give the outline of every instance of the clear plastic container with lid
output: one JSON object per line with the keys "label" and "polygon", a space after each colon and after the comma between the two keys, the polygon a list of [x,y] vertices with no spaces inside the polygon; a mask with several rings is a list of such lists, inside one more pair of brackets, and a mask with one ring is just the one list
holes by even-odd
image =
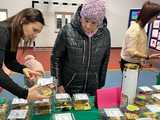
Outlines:
{"label": "clear plastic container with lid", "polygon": [[135,99],[134,104],[140,107],[146,106],[145,105],[147,102],[147,97],[144,95],[138,94],[140,95],[137,95]]}
{"label": "clear plastic container with lid", "polygon": [[160,93],[160,85],[153,85],[152,87],[155,93]]}
{"label": "clear plastic container with lid", "polygon": [[73,94],[73,101],[74,109],[77,110],[90,110],[91,108],[91,106],[89,102],[89,98],[87,94],[83,93],[76,93],[78,94]]}
{"label": "clear plastic container with lid", "polygon": [[138,118],[139,118],[139,116],[140,108],[137,106],[133,104],[129,104],[126,108],[126,109],[127,110],[123,111],[126,118],[126,120],[134,120]]}
{"label": "clear plastic container with lid", "polygon": [[53,115],[53,120],[75,120],[75,118],[73,114],[71,113],[57,113]]}
{"label": "clear plastic container with lid", "polygon": [[37,81],[37,83],[39,86],[40,93],[46,96],[51,96],[55,95],[57,87],[57,80],[52,77],[49,77],[45,78],[39,78]]}
{"label": "clear plastic container with lid", "polygon": [[15,110],[11,110],[7,119],[8,120],[31,120],[31,118],[30,114],[28,110],[21,110],[13,109]]}
{"label": "clear plastic container with lid", "polygon": [[55,106],[57,110],[70,110],[72,107],[72,100],[69,94],[67,93],[57,93],[55,96]]}
{"label": "clear plastic container with lid", "polygon": [[152,91],[154,90],[147,86],[141,86],[139,87],[138,88],[138,93],[140,94],[144,94],[149,95],[153,94],[154,91]]}
{"label": "clear plastic container with lid", "polygon": [[26,99],[18,98],[14,98],[12,101],[12,106],[11,104],[12,109],[25,109],[29,110],[29,104],[27,100]]}
{"label": "clear plastic container with lid", "polygon": [[42,99],[44,100],[34,101],[33,106],[33,110],[35,115],[42,115],[51,113],[52,107],[51,99]]}
{"label": "clear plastic container with lid", "polygon": [[106,108],[101,111],[102,120],[125,120],[125,116],[124,115],[119,108]]}
{"label": "clear plastic container with lid", "polygon": [[5,98],[1,98],[0,96],[0,120],[6,120],[7,117],[8,107],[9,109],[8,102]]}

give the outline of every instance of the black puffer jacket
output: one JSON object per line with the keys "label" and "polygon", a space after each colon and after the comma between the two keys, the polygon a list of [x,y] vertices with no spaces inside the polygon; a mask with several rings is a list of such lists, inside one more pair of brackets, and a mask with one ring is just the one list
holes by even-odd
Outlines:
{"label": "black puffer jacket", "polygon": [[74,18],[70,24],[65,25],[58,35],[52,52],[51,61],[51,73],[52,75],[57,77],[60,85],[63,85],[66,91],[67,92],[71,94],[76,93],[81,93],[83,92],[88,93],[91,95],[95,95],[95,93],[96,89],[101,87],[104,86],[106,73],[107,72],[107,68],[110,52],[110,34],[108,29],[107,28],[107,23],[105,18],[104,22],[102,27],[98,29],[97,33],[92,37],[88,38],[83,31],[80,25],[80,16],[79,14],[81,9],[81,5],[77,11]]}

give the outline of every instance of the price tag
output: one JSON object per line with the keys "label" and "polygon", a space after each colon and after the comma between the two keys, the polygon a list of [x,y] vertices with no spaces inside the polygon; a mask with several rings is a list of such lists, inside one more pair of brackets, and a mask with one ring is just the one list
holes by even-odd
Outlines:
{"label": "price tag", "polygon": [[12,104],[27,104],[29,102],[27,100],[20,98],[14,98],[12,102]]}
{"label": "price tag", "polygon": [[58,113],[60,114],[55,114],[55,120],[73,120],[73,116],[72,118],[73,114],[69,113]]}
{"label": "price tag", "polygon": [[43,86],[48,85],[53,83],[53,77],[48,77],[50,78],[39,78],[37,84],[41,86]]}
{"label": "price tag", "polygon": [[43,100],[39,100],[35,101],[36,104],[41,103],[49,103],[50,102],[49,99],[41,99]]}
{"label": "price tag", "polygon": [[59,93],[57,94],[56,95],[56,99],[66,99],[70,98],[70,95],[66,93]]}
{"label": "price tag", "polygon": [[87,94],[83,94],[79,93],[80,94],[74,94],[74,99],[77,100],[89,100],[88,95]]}
{"label": "price tag", "polygon": [[139,119],[135,119],[138,120],[152,120],[152,118],[137,118]]}
{"label": "price tag", "polygon": [[111,108],[109,109],[104,109],[105,112],[108,117],[119,117],[124,116],[122,112],[121,112],[119,108]]}
{"label": "price tag", "polygon": [[28,110],[11,110],[11,111],[8,117],[9,120],[16,119],[23,119],[27,118],[27,116]]}

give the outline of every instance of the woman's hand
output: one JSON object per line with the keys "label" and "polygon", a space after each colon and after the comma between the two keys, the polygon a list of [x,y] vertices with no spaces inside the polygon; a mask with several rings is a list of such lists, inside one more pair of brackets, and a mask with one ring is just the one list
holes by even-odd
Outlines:
{"label": "woman's hand", "polygon": [[30,100],[39,100],[51,98],[49,96],[45,96],[41,94],[40,94],[39,90],[39,86],[37,85],[32,86],[34,87],[29,88],[28,92],[28,96],[27,99]]}
{"label": "woman's hand", "polygon": [[158,54],[151,54],[149,57],[149,59],[160,59],[160,53],[156,53]]}
{"label": "woman's hand", "polygon": [[63,86],[61,86],[63,85],[59,86],[57,90],[58,90],[58,93],[65,93],[65,90]]}
{"label": "woman's hand", "polygon": [[24,68],[23,71],[24,75],[30,80],[34,80],[38,78],[38,76],[42,76],[41,75],[40,73],[35,71],[28,68]]}

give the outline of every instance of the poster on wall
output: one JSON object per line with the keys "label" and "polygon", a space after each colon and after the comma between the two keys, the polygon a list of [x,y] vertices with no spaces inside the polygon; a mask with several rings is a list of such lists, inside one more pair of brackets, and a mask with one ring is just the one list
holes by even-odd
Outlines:
{"label": "poster on wall", "polygon": [[130,12],[129,16],[128,27],[130,26],[132,21],[136,21],[139,15],[140,11],[140,9],[131,9]]}
{"label": "poster on wall", "polygon": [[[142,9],[130,9],[129,19],[128,24],[128,28],[131,24],[131,22],[136,21],[140,13],[140,10]],[[146,24],[145,29],[145,30],[148,36],[149,32],[149,24]]]}
{"label": "poster on wall", "polygon": [[150,34],[151,34],[150,37],[149,47],[155,50],[156,50],[160,51],[160,15],[159,15],[156,20],[152,23],[150,30],[151,31]]}

